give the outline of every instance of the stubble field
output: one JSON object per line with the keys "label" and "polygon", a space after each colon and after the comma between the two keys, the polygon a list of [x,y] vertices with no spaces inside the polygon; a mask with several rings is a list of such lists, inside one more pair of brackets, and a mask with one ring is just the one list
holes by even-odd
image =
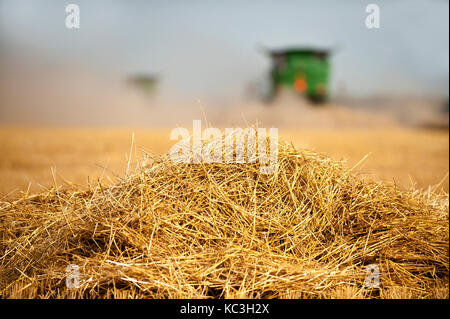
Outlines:
{"label": "stubble field", "polygon": [[[20,195],[20,191],[28,190],[32,193],[41,191],[43,187],[51,187],[55,185],[55,178],[58,185],[64,184],[64,180],[86,186],[89,182],[95,184],[100,177],[105,182],[114,181],[116,176],[123,176],[127,169],[133,131],[135,138],[135,147],[132,152],[131,169],[136,165],[136,159],[142,159],[141,149],[158,154],[165,154],[175,142],[169,140],[170,129],[147,130],[109,129],[1,128],[0,133],[0,143],[1,147],[0,158],[0,196],[16,197]],[[408,188],[413,185],[421,190],[437,184],[448,193],[449,149],[449,131],[392,129],[386,130],[334,130],[326,131],[280,130],[280,137],[298,148],[305,148],[326,154],[338,160],[346,159],[350,168],[368,155],[360,167],[360,172],[374,180],[394,181],[403,188]]]}

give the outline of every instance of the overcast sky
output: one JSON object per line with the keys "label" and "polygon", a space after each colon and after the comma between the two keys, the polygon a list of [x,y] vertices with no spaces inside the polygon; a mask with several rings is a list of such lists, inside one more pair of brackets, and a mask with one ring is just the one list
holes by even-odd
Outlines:
{"label": "overcast sky", "polygon": [[[161,74],[165,90],[200,96],[232,96],[241,94],[247,82],[260,80],[268,69],[269,61],[257,48],[263,46],[270,48],[305,45],[337,49],[332,58],[332,82],[335,90],[345,87],[347,92],[354,95],[391,94],[437,94],[448,97],[449,31],[448,2],[443,0],[337,1],[155,1],[76,0],[71,1],[51,0],[0,0],[0,62],[21,65],[51,63],[52,67],[67,73],[71,69],[79,67],[120,79],[129,74],[147,72]],[[79,4],[81,11],[81,29],[71,31],[65,27],[65,6],[70,3]],[[367,14],[364,9],[369,2],[379,4],[381,11],[381,29],[366,29],[364,22]]]}

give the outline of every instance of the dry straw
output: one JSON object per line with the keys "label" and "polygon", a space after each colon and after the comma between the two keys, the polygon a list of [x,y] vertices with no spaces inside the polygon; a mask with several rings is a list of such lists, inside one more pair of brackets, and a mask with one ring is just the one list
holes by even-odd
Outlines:
{"label": "dry straw", "polygon": [[[342,163],[313,152],[295,149],[291,144],[279,143],[278,171],[271,175],[261,175],[258,164],[173,164],[168,156],[153,159],[150,165],[108,187],[101,184],[89,189],[57,188],[13,202],[0,204],[0,294],[5,298],[305,298],[448,298],[449,262],[448,195],[399,190],[395,185],[365,181]],[[381,274],[379,290],[364,288],[365,270],[368,264],[378,264]],[[65,269],[70,263],[80,266],[81,280],[79,288],[67,289]]]}

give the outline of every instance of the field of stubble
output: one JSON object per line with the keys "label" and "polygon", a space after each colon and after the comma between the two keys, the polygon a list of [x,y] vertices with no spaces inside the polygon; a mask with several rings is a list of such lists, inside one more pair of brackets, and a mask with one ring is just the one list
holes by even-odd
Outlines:
{"label": "field of stubble", "polygon": [[[169,140],[170,129],[149,130],[109,129],[1,128],[0,133],[0,194],[2,198],[20,196],[20,191],[40,192],[43,187],[50,187],[68,182],[85,185],[89,182],[95,184],[100,177],[103,183],[114,182],[115,176],[122,176],[126,172],[130,150],[132,133],[134,132],[136,146],[132,152],[131,167],[135,165],[137,159],[142,159],[141,149],[158,154],[162,154],[168,151],[175,142]],[[414,184],[416,188],[424,189],[440,183],[440,187],[448,193],[449,183],[447,174],[449,170],[449,131],[421,130],[403,130],[336,130],[324,131],[280,130],[281,139],[292,142],[295,147],[309,149],[324,153],[336,159],[346,159],[350,167],[359,162],[365,155],[369,155],[360,167],[363,174],[374,180],[394,181],[402,187],[407,188]]]}

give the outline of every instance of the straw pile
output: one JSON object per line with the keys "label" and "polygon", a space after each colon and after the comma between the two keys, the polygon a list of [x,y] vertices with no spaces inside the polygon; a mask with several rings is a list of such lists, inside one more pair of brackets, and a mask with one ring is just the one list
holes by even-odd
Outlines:
{"label": "straw pile", "polygon": [[[155,159],[146,169],[142,168],[109,187],[99,184],[94,188],[84,190],[55,188],[39,195],[29,196],[15,202],[0,203],[0,292],[2,297],[19,298],[289,298],[448,298],[449,263],[448,196],[400,190],[394,184],[376,183],[364,180],[342,163],[319,154],[279,143],[278,171],[271,175],[260,174],[259,164],[173,164],[167,156]],[[380,267],[380,288],[365,289],[366,266],[374,263]],[[66,288],[66,268],[70,263],[80,266],[81,281],[79,288]]]}

